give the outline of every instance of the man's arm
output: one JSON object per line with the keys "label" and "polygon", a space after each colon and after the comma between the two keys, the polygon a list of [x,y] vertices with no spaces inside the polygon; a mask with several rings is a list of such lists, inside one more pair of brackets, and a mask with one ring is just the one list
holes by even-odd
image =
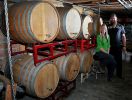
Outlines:
{"label": "man's arm", "polygon": [[122,27],[122,32],[121,30],[122,34],[122,41],[123,51],[126,51],[126,38],[125,33],[126,33],[123,25]]}
{"label": "man's arm", "polygon": [[125,34],[126,33],[122,34],[122,40],[123,50],[126,51],[126,38]]}

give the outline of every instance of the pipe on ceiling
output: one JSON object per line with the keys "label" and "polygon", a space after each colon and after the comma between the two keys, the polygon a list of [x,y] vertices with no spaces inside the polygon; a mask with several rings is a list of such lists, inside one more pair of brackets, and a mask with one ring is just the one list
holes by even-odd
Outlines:
{"label": "pipe on ceiling", "polygon": [[[132,3],[128,4],[125,0],[116,0],[127,9],[132,9]],[[132,2],[130,0],[128,1]]]}

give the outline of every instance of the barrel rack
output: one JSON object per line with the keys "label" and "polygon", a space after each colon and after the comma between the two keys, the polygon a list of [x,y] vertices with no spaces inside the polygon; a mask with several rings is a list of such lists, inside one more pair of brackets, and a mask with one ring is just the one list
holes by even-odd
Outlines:
{"label": "barrel rack", "polygon": [[[24,53],[28,52],[26,53],[33,53],[34,61],[34,63],[35,65],[42,62],[47,60],[51,60],[58,57],[65,55],[72,52],[76,52],[77,48],[77,40],[66,40],[59,42],[55,42],[47,44],[41,44],[37,43],[25,45],[25,51],[15,52],[12,51],[12,48],[13,44],[17,44],[17,42],[12,41],[11,44],[11,52],[12,56],[14,56],[18,54]],[[43,56],[43,57],[42,59],[38,59],[38,56]],[[58,51],[60,52],[56,54],[55,52]]]}
{"label": "barrel rack", "polygon": [[[24,53],[32,53],[32,54],[34,58],[34,64],[36,65],[47,60],[51,60],[58,57],[68,54],[72,52],[77,52],[77,48],[79,48],[79,49],[82,53],[84,50],[88,50],[95,47],[96,45],[96,38],[94,37],[89,40],[66,40],[54,42],[46,44],[36,43],[30,44],[26,45],[28,44],[22,44],[25,45],[25,50],[23,51],[17,52],[13,52],[12,47],[15,44],[21,44],[12,40],[11,43],[11,55],[13,56]],[[76,80],[70,82],[66,81],[59,81],[59,83],[56,89],[52,95],[45,99],[42,100],[56,100],[60,99],[60,98],[68,95],[68,94],[71,90],[76,88]],[[38,60],[38,56],[42,56],[41,60],[40,57]],[[59,51],[59,53],[56,53],[56,51]],[[41,100],[43,99],[38,99]]]}
{"label": "barrel rack", "polygon": [[79,48],[82,53],[84,50],[87,50],[95,47],[96,45],[96,37],[94,35],[94,37],[87,40],[81,39],[83,40],[77,40],[78,47],[81,47]]}

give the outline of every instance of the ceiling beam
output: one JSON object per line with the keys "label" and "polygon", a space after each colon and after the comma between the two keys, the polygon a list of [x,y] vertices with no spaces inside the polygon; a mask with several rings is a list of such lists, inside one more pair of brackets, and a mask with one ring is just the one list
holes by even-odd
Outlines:
{"label": "ceiling beam", "polygon": [[104,2],[106,0],[63,0],[63,1],[75,3],[82,3],[95,2]]}

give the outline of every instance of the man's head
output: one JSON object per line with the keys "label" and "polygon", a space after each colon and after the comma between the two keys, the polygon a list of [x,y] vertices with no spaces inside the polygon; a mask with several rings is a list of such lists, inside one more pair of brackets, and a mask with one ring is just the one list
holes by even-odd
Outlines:
{"label": "man's head", "polygon": [[110,17],[110,23],[113,24],[117,24],[117,18],[116,14],[112,14]]}

